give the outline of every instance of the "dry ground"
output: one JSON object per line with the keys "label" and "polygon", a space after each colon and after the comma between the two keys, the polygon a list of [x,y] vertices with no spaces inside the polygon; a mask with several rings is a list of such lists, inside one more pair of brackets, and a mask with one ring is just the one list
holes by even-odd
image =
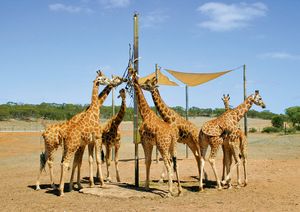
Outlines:
{"label": "dry ground", "polygon": [[[166,184],[157,184],[162,168],[162,161],[157,164],[154,159],[151,167],[152,191],[146,192],[142,189],[145,179],[144,153],[139,145],[140,167],[140,182],[141,188],[137,189],[133,186],[134,182],[134,146],[132,142],[132,123],[122,123],[122,141],[119,166],[122,184],[108,184],[103,188],[96,188],[102,192],[101,196],[81,193],[77,190],[70,192],[66,192],[64,197],[57,196],[58,192],[50,188],[48,167],[41,177],[41,191],[35,191],[35,186],[39,165],[39,155],[43,148],[43,142],[40,138],[40,132],[28,132],[0,133],[0,166],[1,188],[0,196],[1,200],[1,211],[128,211],[227,211],[300,211],[300,134],[287,135],[273,134],[268,135],[259,133],[248,135],[248,155],[249,185],[241,188],[235,186],[231,189],[224,189],[220,191],[214,188],[215,180],[208,162],[205,167],[209,175],[209,181],[204,183],[204,192],[197,192],[198,178],[196,163],[190,151],[189,158],[185,158],[185,146],[179,143],[179,165],[180,177],[183,187],[183,196],[177,198],[176,181],[173,190],[174,196],[170,198],[163,198],[166,191]],[[59,150],[56,155],[54,168],[55,182],[59,183],[61,150]],[[85,154],[82,170],[82,184],[86,189],[88,185],[87,177],[88,173],[87,158]],[[269,125],[271,123],[258,120],[247,121],[261,127]],[[222,155],[220,151],[217,161],[219,175],[221,175],[221,167]],[[200,127],[207,119],[191,119]],[[114,165],[112,162],[112,178],[115,183]],[[102,167],[104,176],[106,172],[105,163]],[[236,185],[236,176],[234,175],[232,184]]]}

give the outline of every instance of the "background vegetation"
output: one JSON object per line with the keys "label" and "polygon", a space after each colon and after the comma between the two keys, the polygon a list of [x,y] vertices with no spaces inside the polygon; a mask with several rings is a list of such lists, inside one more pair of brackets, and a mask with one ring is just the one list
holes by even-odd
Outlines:
{"label": "background vegetation", "polygon": [[[0,105],[0,121],[1,121],[13,118],[13,119],[26,120],[32,118],[41,118],[53,120],[68,120],[88,107],[88,105],[72,104],[66,104],[46,103],[42,103],[37,105],[11,102],[7,102],[9,103]],[[197,117],[201,116],[212,117],[217,117],[224,113],[225,109],[216,108],[214,109],[210,108],[206,108],[191,107],[189,110],[189,117]],[[248,111],[248,117],[253,118],[271,119],[278,116],[278,115],[267,110],[260,112],[253,110]],[[300,110],[298,115],[293,114],[295,109],[290,108],[286,110],[288,115],[282,115],[284,120],[290,117],[294,124],[299,123],[300,115]],[[101,118],[108,119],[112,116],[112,106],[101,106]],[[128,107],[126,110],[126,114],[124,120],[125,121],[133,120],[133,114],[134,112],[132,107]],[[184,118],[186,114],[185,108],[178,106],[172,108]],[[120,106],[115,106],[115,113],[119,112]],[[151,108],[155,111],[155,107]]]}

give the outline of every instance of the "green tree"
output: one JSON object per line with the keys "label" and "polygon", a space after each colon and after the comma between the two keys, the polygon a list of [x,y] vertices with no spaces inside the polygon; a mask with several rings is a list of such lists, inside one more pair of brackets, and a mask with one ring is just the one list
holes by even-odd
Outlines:
{"label": "green tree", "polygon": [[284,118],[282,116],[278,115],[276,116],[274,116],[271,121],[272,125],[273,126],[277,128],[283,128],[284,120]]}
{"label": "green tree", "polygon": [[295,125],[300,123],[300,106],[294,106],[296,107],[291,107],[286,109],[285,112],[285,114],[288,116],[289,122],[290,120],[293,124],[294,127]]}

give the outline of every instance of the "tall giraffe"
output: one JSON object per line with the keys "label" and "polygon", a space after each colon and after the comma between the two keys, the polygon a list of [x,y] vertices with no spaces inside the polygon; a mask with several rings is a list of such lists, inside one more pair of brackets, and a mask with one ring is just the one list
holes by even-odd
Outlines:
{"label": "tall giraffe", "polygon": [[234,158],[236,162],[234,168],[228,173],[223,182],[229,179],[231,174],[240,163],[238,147],[234,141],[238,136],[238,122],[246,113],[251,107],[253,103],[264,108],[266,107],[258,91],[256,91],[255,94],[250,95],[244,102],[237,107],[233,109],[226,112],[219,117],[213,120],[206,122],[202,127],[200,131],[200,148],[201,152],[200,161],[200,183],[199,187],[201,191],[203,190],[202,173],[203,173],[204,161],[208,145],[210,145],[211,149],[209,160],[213,170],[217,183],[218,189],[221,190],[222,189],[215,165],[215,158],[219,149],[220,145],[224,142],[228,142],[228,145],[232,151]]}
{"label": "tall giraffe", "polygon": [[[53,189],[57,189],[54,183],[53,172],[54,153],[56,152],[59,146],[62,146],[62,135],[70,125],[71,125],[78,122],[82,117],[85,113],[85,111],[84,111],[80,113],[71,118],[69,121],[61,123],[54,124],[47,127],[45,131],[41,134],[44,139],[45,149],[45,153],[41,153],[40,164],[40,168],[37,180],[36,186],[36,190],[40,190],[40,181],[39,183],[40,176],[42,172],[45,168],[46,163],[48,164],[49,168],[51,185]],[[99,83],[102,85],[106,85],[109,83],[113,83],[107,78],[99,71],[98,74],[99,79]],[[100,78],[102,77],[103,79]],[[110,86],[112,85],[107,85]]]}
{"label": "tall giraffe", "polygon": [[172,189],[171,164],[169,156],[169,150],[173,157],[174,169],[177,177],[178,185],[178,195],[182,195],[182,189],[179,177],[177,161],[177,139],[176,134],[173,129],[169,124],[158,118],[154,111],[151,109],[147,103],[137,79],[137,73],[135,69],[131,68],[134,62],[133,61],[131,65],[128,69],[129,78],[133,84],[137,100],[138,107],[142,118],[142,123],[139,129],[141,139],[141,143],[143,147],[145,155],[146,174],[146,178],[145,189],[149,191],[150,178],[150,171],[151,161],[153,146],[156,145],[158,150],[161,154],[168,173],[168,196],[172,195]]}
{"label": "tall giraffe", "polygon": [[[86,146],[80,146],[76,152],[74,157],[73,164],[70,181],[69,187],[69,191],[71,191],[73,188],[73,180],[75,171],[78,166],[77,173],[77,184],[79,189],[82,188],[80,181],[81,179],[81,172],[82,158],[84,153],[85,147]],[[112,88],[117,86],[124,82],[128,81],[127,80],[126,78],[116,77],[112,76],[111,84],[107,85],[104,90],[100,93],[98,97],[99,101],[99,107],[101,108],[102,105],[112,89]],[[94,180],[90,179],[90,185],[91,187],[94,186],[93,181]],[[89,151],[93,151],[93,145],[90,145]]]}
{"label": "tall giraffe", "polygon": [[120,182],[120,178],[118,166],[118,158],[119,150],[121,143],[121,135],[119,126],[121,123],[125,115],[126,107],[126,93],[125,89],[121,89],[118,98],[121,97],[122,99],[122,103],[119,112],[111,118],[107,124],[103,127],[102,140],[103,145],[106,147],[106,157],[107,177],[107,181],[108,183],[111,179],[110,174],[111,156],[112,148],[115,147],[115,156],[114,160],[115,162],[116,176],[117,182]]}
{"label": "tall giraffe", "polygon": [[[238,144],[243,162],[244,172],[244,179],[245,187],[248,183],[247,174],[247,138],[245,134],[242,130],[238,129],[238,139],[232,142],[238,142]],[[223,153],[223,168],[222,181],[225,180],[226,173],[225,168],[226,166],[227,172],[228,174],[232,163],[232,152],[229,146],[224,144],[228,144],[226,142],[222,145]],[[222,99],[225,107],[225,110],[228,111],[230,110],[229,105],[230,98],[228,93],[226,97],[225,94],[224,94]],[[241,184],[239,175],[240,175],[239,165],[238,167],[237,165],[237,171],[238,185],[240,185]],[[229,184],[229,188],[231,186],[230,182]]]}
{"label": "tall giraffe", "polygon": [[90,184],[93,185],[93,174],[92,170],[93,156],[93,148],[95,147],[97,167],[99,173],[99,180],[102,187],[103,183],[104,185],[101,172],[101,164],[100,154],[102,142],[102,128],[99,122],[100,108],[100,102],[98,96],[98,92],[100,84],[99,81],[99,75],[94,81],[91,104],[85,113],[77,123],[70,125],[66,131],[62,136],[64,140],[63,141],[63,154],[61,166],[61,176],[59,188],[59,192],[60,196],[64,196],[64,180],[65,174],[69,167],[72,158],[79,147],[87,145],[89,146],[89,162]]}
{"label": "tall giraffe", "polygon": [[[199,135],[199,131],[196,126],[192,123],[184,119],[176,112],[172,109],[167,106],[161,97],[158,88],[157,82],[157,78],[153,77],[152,79],[148,79],[145,83],[141,84],[141,87],[145,90],[150,91],[153,100],[157,110],[164,121],[170,124],[173,128],[178,138],[178,142],[181,143],[187,144],[193,153],[197,162],[198,171],[200,175],[200,159],[199,154],[200,156]],[[207,175],[204,176],[207,178]]]}

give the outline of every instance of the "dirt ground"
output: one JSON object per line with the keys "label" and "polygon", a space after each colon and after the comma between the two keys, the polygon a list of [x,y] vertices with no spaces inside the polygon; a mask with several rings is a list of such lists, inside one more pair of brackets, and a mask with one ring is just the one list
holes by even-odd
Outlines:
{"label": "dirt ground", "polygon": [[[300,133],[291,135],[250,133],[248,137],[248,174],[249,184],[245,187],[237,187],[236,174],[232,176],[233,188],[220,191],[216,189],[215,179],[209,163],[204,164],[210,180],[204,183],[204,192],[197,191],[198,181],[198,176],[195,159],[189,150],[189,158],[186,158],[184,145],[178,143],[178,162],[181,182],[183,187],[183,196],[177,197],[177,182],[174,176],[173,192],[174,196],[165,198],[167,190],[166,183],[158,183],[162,169],[162,162],[156,163],[154,153],[151,169],[151,192],[145,192],[143,188],[145,180],[144,152],[139,144],[139,152],[140,188],[134,187],[134,146],[132,142],[131,123],[124,123],[121,128],[122,132],[122,140],[119,165],[122,184],[116,184],[114,162],[111,169],[113,183],[107,184],[102,188],[95,187],[97,195],[80,193],[77,189],[67,193],[68,183],[65,184],[66,191],[64,197],[59,197],[58,192],[50,188],[49,169],[41,175],[41,191],[35,191],[35,186],[39,165],[39,155],[44,148],[39,132],[0,132],[0,145],[1,211],[140,211],[265,211],[300,211]],[[85,154],[82,169],[82,186],[88,190],[88,171],[87,154]],[[56,183],[58,186],[60,175],[61,148],[55,156],[54,174]],[[220,150],[216,163],[219,176],[221,176],[222,154]],[[262,121],[253,120],[249,123],[262,127],[269,124]],[[207,120],[190,120],[200,125]],[[106,165],[102,164],[102,169],[104,177],[106,174]],[[68,182],[70,173],[64,181]]]}

